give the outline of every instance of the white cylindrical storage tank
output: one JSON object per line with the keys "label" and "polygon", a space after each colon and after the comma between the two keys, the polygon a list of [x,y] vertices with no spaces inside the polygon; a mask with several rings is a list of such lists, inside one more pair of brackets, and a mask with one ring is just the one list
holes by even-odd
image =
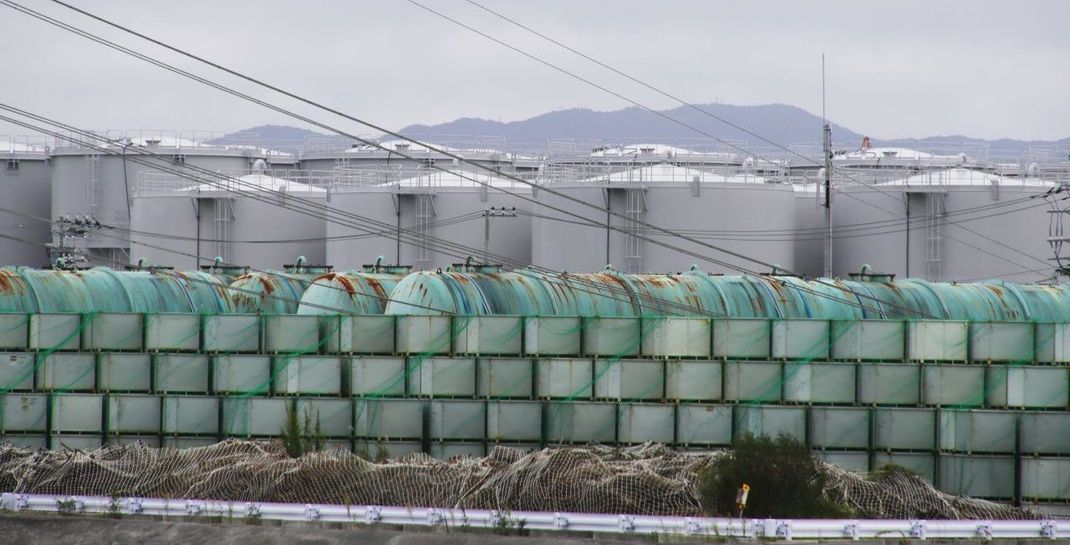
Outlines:
{"label": "white cylindrical storage tank", "polygon": [[298,256],[304,256],[308,265],[324,265],[326,221],[322,211],[305,213],[294,209],[326,206],[327,189],[262,173],[241,175],[227,173],[234,180],[196,184],[172,174],[147,172],[139,182],[132,200],[131,218],[132,258],[143,258],[152,265],[168,265],[183,269],[211,264],[214,257],[219,256],[226,263],[258,268],[277,268],[294,263]]}
{"label": "white cylindrical storage tank", "polygon": [[[536,193],[539,203],[575,214],[581,219],[540,206],[533,221],[533,262],[555,270],[577,271],[599,270],[609,263],[627,272],[661,272],[686,270],[694,263],[714,273],[739,273],[738,267],[768,274],[763,266],[642,226],[640,222],[673,231],[715,246],[753,257],[767,264],[787,268],[794,265],[794,244],[789,234],[795,225],[795,198],[791,185],[767,182],[764,178],[738,174],[729,176],[663,163],[608,174],[583,180],[551,182]],[[731,267],[706,261],[698,255],[729,263]],[[569,199],[582,201],[595,207],[584,206]],[[586,219],[604,226],[583,224]],[[656,244],[654,240],[673,246],[669,248]],[[614,214],[596,210],[608,207]],[[777,232],[777,237],[767,236],[766,232]],[[548,193],[549,188],[565,196]],[[614,229],[604,227],[607,221]]]}
{"label": "white cylindrical storage tank", "polygon": [[[456,170],[451,173],[424,169],[416,175],[389,184],[345,185],[332,188],[330,203],[332,209],[355,214],[376,221],[375,227],[362,230],[336,224],[327,225],[327,258],[338,270],[357,269],[379,256],[422,269],[443,267],[460,262],[469,255],[511,267],[521,267],[531,263],[531,203],[516,196],[531,196],[532,188],[527,184],[478,172]],[[441,241],[447,241],[459,247],[450,248],[442,247]]]}
{"label": "white cylindrical storage tank", "polygon": [[17,210],[21,215],[0,211],[0,259],[0,265],[18,265],[41,267],[48,263],[48,252],[45,245],[51,241],[51,230],[49,222],[51,205],[51,165],[46,147],[21,139],[0,139],[0,201],[3,207]]}
{"label": "white cylindrical storage tank", "polygon": [[76,247],[89,258],[89,264],[116,266],[130,260],[129,247],[124,230],[130,226],[130,214],[134,189],[142,171],[182,167],[186,165],[217,171],[248,173],[258,164],[264,164],[264,152],[259,148],[248,146],[217,146],[178,136],[139,136],[132,138],[106,135],[113,144],[107,145],[108,153],[89,146],[102,146],[99,140],[86,140],[86,146],[60,140],[53,152],[52,193],[52,219],[70,215],[93,217],[103,225],[114,226],[118,230],[104,229],[75,241]]}
{"label": "white cylindrical storage tank", "polygon": [[1051,276],[1054,270],[1053,253],[1048,242],[1050,223],[1053,219],[1049,206],[1041,196],[1057,186],[1051,182],[1026,178],[1009,178],[963,168],[925,172],[890,182],[842,184],[833,200],[833,257],[835,275],[842,276],[858,271],[864,263],[874,271],[935,281],[964,281],[994,278],[1006,278],[1022,282],[1039,280]]}

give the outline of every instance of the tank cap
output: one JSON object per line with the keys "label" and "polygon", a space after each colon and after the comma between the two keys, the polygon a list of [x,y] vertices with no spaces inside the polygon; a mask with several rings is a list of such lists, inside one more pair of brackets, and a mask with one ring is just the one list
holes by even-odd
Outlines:
{"label": "tank cap", "polygon": [[894,280],[896,274],[890,273],[872,272],[872,267],[868,264],[863,264],[857,273],[850,273],[849,276],[852,280],[870,282],[890,282]]}
{"label": "tank cap", "polygon": [[468,255],[464,263],[458,263],[452,264],[449,270],[454,271],[486,273],[498,273],[502,272],[502,265],[500,264],[484,263],[476,262],[474,256]]}
{"label": "tank cap", "polygon": [[376,260],[373,264],[367,264],[363,265],[363,272],[368,273],[406,274],[410,272],[413,267],[412,265],[390,264],[385,264],[385,256],[378,256]]}

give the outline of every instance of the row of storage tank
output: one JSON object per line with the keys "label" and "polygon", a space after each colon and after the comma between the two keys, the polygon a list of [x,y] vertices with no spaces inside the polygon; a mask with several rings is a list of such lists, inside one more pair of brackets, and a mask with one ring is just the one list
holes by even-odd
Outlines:
{"label": "row of storage tank", "polygon": [[0,267],[0,312],[47,313],[68,312],[338,314],[572,316],[696,316],[716,318],[909,319],[991,321],[1070,322],[1070,289],[1063,285],[1019,284],[1003,281],[971,283],[935,283],[914,279],[891,281],[885,277],[863,277],[857,280],[803,279],[787,276],[725,276],[705,273],[695,268],[682,274],[656,275],[624,274],[608,268],[598,273],[548,273],[533,269],[504,271],[492,266],[460,264],[446,270],[411,272],[405,267],[386,266],[378,262],[361,271],[325,272],[299,267],[286,271],[253,271],[210,268],[184,272],[161,269],[117,271],[103,267],[74,271]]}
{"label": "row of storage tank", "polygon": [[[48,313],[79,312],[187,313],[202,314],[235,313],[272,313],[283,314],[296,312],[307,290],[314,296],[319,290],[332,290],[337,285],[352,297],[342,298],[331,292],[337,302],[347,299],[347,306],[332,308],[337,313],[375,314],[382,313],[391,291],[402,274],[368,272],[321,275],[313,270],[297,267],[287,271],[251,272],[243,268],[207,268],[197,271],[173,271],[165,269],[130,270],[118,271],[105,267],[69,271],[16,267],[0,269],[0,312]],[[327,307],[310,302],[308,307],[326,311]]]}
{"label": "row of storage tank", "polygon": [[[387,142],[388,151],[361,148],[289,159],[259,148],[218,146],[189,141],[140,139],[112,146],[114,154],[79,146],[8,153],[8,168],[0,172],[0,188],[5,202],[18,202],[27,216],[0,214],[0,228],[11,237],[0,241],[0,263],[40,266],[47,260],[44,244],[55,238],[51,224],[36,218],[92,217],[111,228],[65,239],[94,264],[115,266],[145,257],[152,263],[194,269],[217,255],[238,266],[279,267],[294,254],[344,269],[359,267],[360,256],[380,255],[424,269],[440,268],[469,254],[511,266],[534,264],[558,270],[594,270],[609,262],[628,272],[685,270],[699,254],[752,270],[759,267],[708,247],[712,245],[808,275],[821,274],[822,209],[812,172],[785,177],[752,161],[658,145],[623,146],[541,163],[490,150],[450,150],[492,170],[480,171],[419,146]],[[1044,179],[1002,175],[956,160],[949,162],[918,156],[904,163],[879,155],[871,163],[844,162],[834,216],[833,274],[841,277],[867,263],[885,272],[940,281],[1010,276],[1025,280],[1044,278],[1048,271],[1033,271],[1052,254],[1048,241],[1050,222],[1043,197],[1063,182],[1058,171]],[[644,222],[688,236],[686,241],[643,226]],[[703,265],[713,272],[735,272],[731,267],[712,262]],[[182,177],[172,171],[188,167],[203,169]],[[1014,267],[1024,254],[1035,258],[1025,267]],[[311,210],[331,209],[332,221]],[[436,164],[460,173],[445,173],[428,166]],[[505,176],[535,181],[535,188]],[[222,182],[212,172],[226,173]]]}
{"label": "row of storage tank", "polygon": [[62,393],[51,394],[7,393],[2,399],[4,439],[22,446],[91,449],[105,442],[122,444],[137,441],[180,448],[209,444],[223,437],[271,437],[278,434],[288,409],[317,415],[328,446],[376,456],[395,456],[422,451],[444,458],[455,455],[483,455],[496,444],[525,448],[596,442],[625,445],[657,442],[683,449],[708,449],[726,446],[744,433],[778,435],[784,433],[807,443],[819,456],[848,469],[865,471],[893,463],[918,472],[949,493],[996,499],[1064,501],[1070,498],[1070,459],[1062,455],[1069,451],[1066,414],[985,410],[702,404],[673,404],[435,399],[354,399]]}

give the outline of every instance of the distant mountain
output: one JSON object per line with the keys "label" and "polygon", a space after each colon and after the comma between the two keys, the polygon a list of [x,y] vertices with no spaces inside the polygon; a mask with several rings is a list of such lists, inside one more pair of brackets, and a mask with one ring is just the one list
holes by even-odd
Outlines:
{"label": "distant mountain", "polygon": [[[749,134],[692,108],[680,107],[663,111],[666,116],[678,119],[679,123],[636,107],[606,112],[583,109],[570,109],[551,112],[520,121],[502,122],[468,117],[437,125],[410,125],[398,131],[404,135],[433,142],[463,146],[498,147],[507,150],[543,151],[555,143],[570,142],[582,149],[582,145],[638,143],[643,140],[676,143],[685,147],[691,142],[701,149],[717,143],[686,125],[742,148],[760,153],[775,149],[772,144],[762,141],[757,135],[786,146],[820,147],[822,118],[794,106],[779,104],[740,106],[715,103],[696,105],[701,109],[753,133]],[[871,134],[874,145],[901,146],[936,152],[958,153],[963,151],[978,158],[1021,158],[1031,151],[1038,160],[1067,160],[1070,149],[1070,138],[1054,141],[986,140],[957,135],[883,140]],[[257,142],[266,147],[282,151],[347,147],[351,140],[288,126],[265,125],[225,136],[215,142],[235,144]],[[857,149],[864,135],[832,122],[832,136],[835,149]]]}
{"label": "distant mountain", "polygon": [[223,145],[255,145],[277,151],[292,153],[305,150],[325,147],[334,148],[348,146],[349,139],[342,137],[323,134],[311,130],[281,125],[264,125],[239,131],[208,142],[212,144]]}
{"label": "distant mountain", "polygon": [[[585,109],[570,109],[547,113],[525,120],[505,123],[473,118],[464,118],[438,125],[411,125],[401,130],[402,134],[425,137],[432,140],[438,135],[460,135],[467,134],[501,138],[508,142],[538,144],[557,139],[599,140],[608,143],[635,143],[642,139],[679,141],[711,139],[687,126],[746,148],[770,148],[770,144],[692,108],[681,106],[661,113],[682,122],[677,123],[665,117],[634,107],[608,112],[602,112]],[[780,144],[819,144],[822,139],[822,119],[794,106],[776,104],[753,106],[739,106],[723,104],[702,104],[697,108]],[[860,142],[862,135],[839,125],[832,124],[833,140],[837,142]]]}

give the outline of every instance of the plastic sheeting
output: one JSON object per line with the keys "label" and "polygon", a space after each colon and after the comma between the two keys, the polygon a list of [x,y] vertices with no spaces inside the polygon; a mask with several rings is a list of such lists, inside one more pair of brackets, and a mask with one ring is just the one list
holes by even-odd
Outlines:
{"label": "plastic sheeting", "polygon": [[76,271],[44,270],[25,268],[0,268],[0,312],[150,312],[211,313],[232,312],[233,308],[225,293],[226,281],[210,274],[201,272],[143,271],[117,271],[104,267],[97,267],[92,269]]}
{"label": "plastic sheeting", "polygon": [[386,306],[392,291],[405,274],[377,273],[349,271],[338,273],[328,273],[317,277],[303,293],[297,313],[305,315],[348,314],[382,314]]}
{"label": "plastic sheeting", "polygon": [[688,316],[747,318],[806,318],[843,320],[866,319],[936,319],[941,320],[1070,322],[1070,295],[1064,287],[998,282],[951,284],[912,279],[901,281],[812,280],[783,276],[732,276],[710,275],[695,269],[685,273],[670,275],[629,275],[610,270],[588,274],[550,274],[527,270],[507,272],[468,267],[437,272],[427,271],[410,274],[398,283],[384,312],[399,315],[453,314],[472,315]]}

